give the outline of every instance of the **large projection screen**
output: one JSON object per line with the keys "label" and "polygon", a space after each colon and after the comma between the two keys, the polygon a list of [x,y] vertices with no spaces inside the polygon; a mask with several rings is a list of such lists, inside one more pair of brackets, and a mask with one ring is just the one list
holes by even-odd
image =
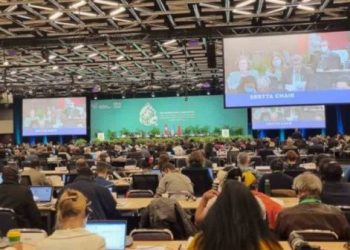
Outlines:
{"label": "large projection screen", "polygon": [[252,108],[252,128],[256,130],[259,129],[283,129],[306,128],[326,128],[325,110],[325,106],[321,105],[316,106],[296,106],[280,107],[258,108]]}
{"label": "large projection screen", "polygon": [[328,33],[319,33],[253,37],[224,38],[225,100],[225,107],[244,107],[277,106],[350,103],[350,32],[330,32]]}
{"label": "large projection screen", "polygon": [[23,114],[22,112],[23,127],[22,132],[24,136],[62,135],[86,135],[87,132],[86,127],[86,97],[70,97],[68,98],[49,98],[27,99],[23,99]]}

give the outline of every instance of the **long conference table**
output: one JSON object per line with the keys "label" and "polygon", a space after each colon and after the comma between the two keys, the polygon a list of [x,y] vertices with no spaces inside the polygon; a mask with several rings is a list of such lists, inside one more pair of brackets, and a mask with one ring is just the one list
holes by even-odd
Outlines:
{"label": "long conference table", "polygon": [[[130,250],[145,249],[164,250],[185,250],[187,245],[187,241],[136,241],[129,247],[125,249]],[[345,242],[311,242],[310,245],[320,246],[322,250],[344,250],[348,249],[345,246]],[[288,242],[284,241],[280,241],[281,246],[285,250],[292,250]]]}
{"label": "long conference table", "polygon": [[[135,211],[139,210],[148,206],[154,198],[119,198],[121,199],[117,199],[117,209],[120,211]],[[195,201],[190,199],[188,200],[178,200],[179,203],[183,209],[194,210],[198,207],[201,198],[197,198]],[[276,202],[280,203],[285,208],[294,206],[298,204],[298,198],[273,198]]]}

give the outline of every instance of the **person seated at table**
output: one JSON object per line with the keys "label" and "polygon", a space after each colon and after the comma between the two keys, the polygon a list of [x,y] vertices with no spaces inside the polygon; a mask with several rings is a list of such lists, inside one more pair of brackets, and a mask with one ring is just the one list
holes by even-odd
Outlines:
{"label": "person seated at table", "polygon": [[221,193],[217,195],[217,200],[210,209],[201,224],[199,233],[195,235],[194,239],[189,243],[188,250],[200,250],[225,249],[245,250],[249,249],[260,250],[283,250],[268,228],[262,217],[261,210],[256,200],[248,188],[238,181],[231,180],[227,180],[224,185]]}
{"label": "person seated at table", "polygon": [[299,171],[305,170],[304,168],[300,167],[299,162],[299,157],[297,153],[293,150],[288,150],[286,154],[286,170],[301,170]]}
{"label": "person seated at table", "polygon": [[330,205],[323,204],[320,198],[322,190],[322,184],[319,177],[309,172],[305,172],[294,179],[293,187],[296,192],[299,199],[299,204],[290,208],[286,208],[279,213],[277,220],[276,232],[280,237],[283,240],[287,239],[292,231],[297,230],[315,229],[316,230],[327,230],[335,232],[338,236],[340,240],[346,240],[348,236],[349,225],[345,216],[338,208]]}
{"label": "person seated at table", "polygon": [[161,153],[159,156],[157,165],[153,167],[155,168],[153,169],[161,169],[162,166],[165,165],[170,162],[170,158],[168,154],[164,153]]}
{"label": "person seated at table", "polygon": [[258,188],[259,192],[265,193],[265,181],[269,179],[271,190],[276,189],[292,189],[293,182],[293,178],[283,173],[284,168],[284,164],[282,160],[280,159],[276,159],[271,162],[270,166],[272,171],[272,173],[263,175],[259,182]]}
{"label": "person seated at table", "polygon": [[296,153],[298,152],[298,148],[294,145],[294,140],[292,138],[288,138],[286,142],[286,146],[285,144],[282,148],[282,154],[283,154],[291,150],[295,152]]}
{"label": "person seated at table", "polygon": [[79,191],[71,189],[66,189],[59,199],[57,204],[56,223],[56,230],[52,235],[38,243],[37,250],[60,250],[64,249],[101,250],[106,250],[105,240],[102,237],[90,232],[85,229],[85,225],[91,211],[90,203],[86,197]]}
{"label": "person seated at table", "polygon": [[106,188],[101,186],[94,181],[93,173],[90,168],[82,166],[84,167],[77,169],[78,176],[75,178],[73,182],[65,186],[66,190],[68,188],[77,190],[84,194],[91,202],[91,207],[93,211],[91,214],[91,219],[99,220],[114,219],[118,218],[119,214],[116,208],[116,202],[109,190]]}
{"label": "person seated at table", "polygon": [[323,187],[321,195],[321,201],[327,204],[338,205],[345,205],[350,206],[350,183],[344,182],[342,181],[342,177],[343,171],[341,166],[338,162],[334,161],[330,161],[325,163],[325,165],[321,169],[320,175],[323,182]]}
{"label": "person seated at table", "polygon": [[248,153],[246,152],[240,152],[237,156],[237,166],[243,171],[241,172],[250,171],[256,171],[250,165],[250,157]]}
{"label": "person seated at table", "polygon": [[276,220],[278,213],[282,210],[282,206],[278,203],[273,200],[268,196],[260,192],[256,191],[255,185],[256,183],[256,177],[251,173],[253,172],[247,171],[242,173],[241,169],[237,168],[233,168],[227,172],[226,177],[221,181],[219,186],[218,191],[214,190],[209,190],[202,196],[202,200],[197,208],[195,216],[195,221],[197,225],[200,225],[203,220],[213,204],[215,203],[216,197],[219,193],[226,180],[233,180],[242,181],[251,191],[257,200],[261,208],[262,213],[264,218],[266,217],[269,227],[269,228],[274,229],[276,225]]}
{"label": "person seated at table", "polygon": [[44,173],[40,171],[40,162],[38,158],[36,157],[37,158],[33,158],[30,162],[29,168],[24,169],[21,175],[26,175],[30,177],[31,183],[34,186],[38,186],[51,185],[51,182],[46,178]]}
{"label": "person seated at table", "polygon": [[13,209],[15,211],[17,223],[19,228],[42,228],[41,218],[40,213],[36,204],[34,200],[33,195],[28,187],[23,185],[20,185],[19,182],[20,175],[17,167],[13,166],[4,166],[2,174],[3,181],[0,185],[0,207]]}
{"label": "person seated at table", "polygon": [[194,190],[193,191],[193,186],[191,180],[185,175],[177,171],[174,165],[170,163],[167,163],[162,165],[160,169],[162,173],[163,177],[160,180],[158,187],[156,191],[156,197],[160,197],[162,194],[167,193],[175,193],[186,192],[190,194],[193,194]]}
{"label": "person seated at table", "polygon": [[96,168],[96,173],[95,182],[101,186],[108,188],[113,187],[114,184],[111,181],[107,180],[108,174],[108,164],[104,162],[98,162]]}
{"label": "person seated at table", "polygon": [[205,159],[203,154],[200,150],[196,150],[191,153],[188,159],[189,165],[188,169],[189,168],[203,168],[205,165]]}

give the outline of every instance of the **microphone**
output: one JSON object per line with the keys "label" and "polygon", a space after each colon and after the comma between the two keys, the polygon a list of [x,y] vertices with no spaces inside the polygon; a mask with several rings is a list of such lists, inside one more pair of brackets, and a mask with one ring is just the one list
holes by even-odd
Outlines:
{"label": "microphone", "polygon": [[294,231],[292,232],[291,232],[289,236],[288,241],[289,244],[292,249],[293,250],[310,250],[315,249],[307,243],[301,235]]}

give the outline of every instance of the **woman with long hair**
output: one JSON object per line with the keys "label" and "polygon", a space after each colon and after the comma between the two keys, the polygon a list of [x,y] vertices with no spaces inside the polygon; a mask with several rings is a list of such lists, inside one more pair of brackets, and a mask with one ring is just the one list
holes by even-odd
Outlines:
{"label": "woman with long hair", "polygon": [[201,225],[201,231],[197,234],[188,247],[188,250],[225,250],[229,249],[242,250],[282,250],[282,248],[269,230],[266,223],[263,219],[261,214],[261,210],[256,200],[248,188],[238,181],[231,180],[227,180],[224,185],[223,189],[213,206],[209,209],[208,213]]}

